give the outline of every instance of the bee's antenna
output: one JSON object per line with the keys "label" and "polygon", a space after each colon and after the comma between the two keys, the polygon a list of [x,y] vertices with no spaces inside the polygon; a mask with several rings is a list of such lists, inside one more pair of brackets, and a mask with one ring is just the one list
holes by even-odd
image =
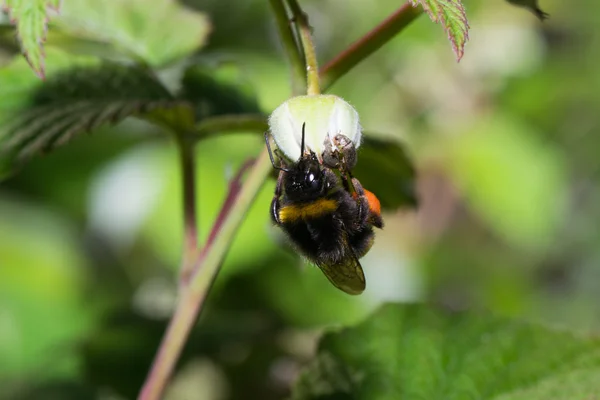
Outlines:
{"label": "bee's antenna", "polygon": [[304,155],[305,145],[305,127],[306,123],[304,122],[302,126],[302,130],[301,147],[301,157],[305,156]]}
{"label": "bee's antenna", "polygon": [[265,142],[267,147],[270,160],[274,169],[280,170],[285,172],[289,172],[289,169],[284,168],[276,165],[273,157],[269,139],[268,135],[268,131],[266,131],[264,135],[265,139]]}

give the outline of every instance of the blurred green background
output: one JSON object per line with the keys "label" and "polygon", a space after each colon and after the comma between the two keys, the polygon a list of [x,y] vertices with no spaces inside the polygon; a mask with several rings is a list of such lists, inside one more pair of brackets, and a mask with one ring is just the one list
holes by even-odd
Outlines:
{"label": "blurred green background", "polygon": [[[452,309],[485,309],[504,315],[590,332],[600,329],[600,191],[600,144],[599,3],[544,0],[541,5],[552,17],[542,24],[531,14],[502,1],[465,1],[471,28],[464,58],[457,64],[442,28],[423,17],[330,89],[358,108],[366,132],[403,139],[417,166],[420,206],[417,212],[403,209],[385,214],[385,225],[370,253],[362,261],[368,283],[364,295],[352,298],[336,290],[315,267],[304,265],[270,224],[268,212],[274,181],[267,182],[243,225],[208,300],[207,308],[192,334],[166,399],[278,399],[286,396],[300,368],[314,355],[316,341],[324,328],[357,322],[384,301],[431,301]],[[134,399],[151,362],[175,302],[177,268],[182,245],[179,172],[175,144],[155,128],[136,120],[83,136],[47,156],[37,157],[0,186],[0,399]],[[205,13],[213,29],[196,57],[218,69],[219,78],[255,93],[262,112],[269,113],[290,95],[289,71],[267,1],[253,0],[231,2],[186,0],[187,13]],[[264,143],[259,135],[243,132],[204,140],[197,146],[200,235],[204,239],[226,195],[228,180],[246,160],[258,154]],[[313,26],[319,59],[324,63],[394,10],[398,1],[302,0]],[[0,47],[0,70],[25,72],[0,74],[0,86],[36,80],[8,40]],[[168,28],[147,52],[182,56],[168,44]],[[60,61],[51,36],[48,43],[48,69]],[[134,45],[147,32],[133,22],[129,27]],[[5,93],[0,103],[19,102],[18,94]],[[127,7],[128,1],[120,0],[114,7]],[[90,12],[90,26],[99,20]],[[70,1],[85,8],[86,1]]]}

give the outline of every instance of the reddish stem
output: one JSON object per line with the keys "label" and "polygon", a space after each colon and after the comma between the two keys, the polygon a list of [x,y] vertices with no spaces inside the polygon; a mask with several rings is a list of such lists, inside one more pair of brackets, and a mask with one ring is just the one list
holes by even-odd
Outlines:
{"label": "reddish stem", "polygon": [[[212,228],[206,243],[200,252],[191,262],[191,268],[195,265],[202,266],[205,257],[207,253],[218,234],[225,220],[236,200],[242,188],[242,178],[244,173],[250,168],[251,168],[255,161],[253,158],[245,162],[240,168],[229,184],[229,188],[227,196]],[[197,271],[190,268],[187,275],[183,277],[182,285],[187,286],[190,277],[194,275]]]}
{"label": "reddish stem", "polygon": [[415,19],[423,12],[421,7],[417,8],[413,7],[410,3],[406,3],[397,10],[378,25],[331,60],[320,69],[321,83],[322,90],[324,91],[338,79],[385,44]]}

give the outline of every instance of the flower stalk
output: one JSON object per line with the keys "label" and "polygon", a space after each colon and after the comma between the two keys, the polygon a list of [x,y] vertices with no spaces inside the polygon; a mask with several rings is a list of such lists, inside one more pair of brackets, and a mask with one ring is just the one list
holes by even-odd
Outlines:
{"label": "flower stalk", "polygon": [[185,284],[189,278],[198,249],[198,237],[196,203],[196,174],[195,151],[195,141],[189,140],[182,135],[178,135],[177,140],[179,151],[180,166],[181,170],[183,197],[182,195],[183,209],[184,235],[183,253],[180,271],[180,283]]}
{"label": "flower stalk", "polygon": [[291,67],[292,77],[292,92],[298,94],[304,92],[306,85],[306,79],[305,66],[299,46],[291,26],[291,22],[283,0],[270,0],[271,7],[277,23],[279,35],[285,52]]}
{"label": "flower stalk", "polygon": [[315,49],[312,37],[311,29],[309,24],[307,15],[303,12],[298,3],[297,0],[287,0],[290,7],[303,50],[306,72],[306,80],[307,84],[306,93],[309,95],[317,95],[321,93],[319,78],[319,72]]}

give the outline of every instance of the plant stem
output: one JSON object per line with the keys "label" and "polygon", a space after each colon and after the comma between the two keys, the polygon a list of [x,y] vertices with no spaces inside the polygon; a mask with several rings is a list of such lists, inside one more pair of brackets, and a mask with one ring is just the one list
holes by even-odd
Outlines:
{"label": "plant stem", "polygon": [[406,3],[391,15],[365,35],[335,57],[322,68],[320,72],[322,87],[323,91],[327,90],[332,84],[367,57],[373,53],[390,40],[420,15],[424,12],[421,7],[415,8],[410,3]]}
{"label": "plant stem", "polygon": [[265,132],[268,128],[267,120],[266,116],[259,114],[240,114],[236,115],[224,115],[207,118],[202,121],[196,126],[196,130],[194,133],[195,139],[200,140],[218,134],[240,131],[249,130],[259,132]]}
{"label": "plant stem", "polygon": [[237,174],[230,182],[228,194],[224,202],[220,212],[216,220],[210,233],[205,246],[203,250],[200,254],[200,259],[197,265],[202,265],[202,260],[206,255],[206,250],[209,249],[212,244],[219,233],[225,219],[231,210],[242,188],[241,181],[244,174],[255,162],[255,160],[250,160],[242,165]]}
{"label": "plant stem", "polygon": [[307,95],[317,95],[321,93],[319,78],[319,72],[315,49],[309,24],[307,15],[303,12],[298,3],[297,0],[288,0],[288,3],[292,12],[299,35],[303,50],[306,70],[307,90]]}
{"label": "plant stem", "polygon": [[180,287],[181,292],[178,304],[162,342],[150,372],[138,398],[140,400],[159,400],[178,359],[187,337],[203,305],[211,285],[215,278],[226,253],[244,217],[271,169],[270,159],[265,147],[254,164],[245,183],[234,201],[224,206],[230,210],[221,220],[220,226],[214,225],[214,240],[206,245],[202,252],[196,259],[189,285],[185,287]]}
{"label": "plant stem", "polygon": [[292,78],[292,89],[294,93],[302,93],[306,85],[305,65],[303,61],[297,41],[291,28],[289,16],[284,4],[284,0],[270,0],[271,7],[276,18],[279,34],[286,54],[291,66]]}
{"label": "plant stem", "polygon": [[192,140],[188,140],[182,135],[178,135],[177,140],[179,151],[181,166],[183,197],[184,240],[182,262],[180,270],[180,283],[186,282],[190,275],[192,270],[193,264],[198,252],[198,236],[196,206],[196,189],[195,142]]}
{"label": "plant stem", "polygon": [[168,379],[171,375],[184,343],[195,321],[201,302],[194,296],[192,296],[190,290],[180,285],[180,299],[177,305],[176,310],[170,321],[167,331],[161,342],[158,353],[155,358],[150,372],[138,397],[138,400],[157,400],[161,399]]}
{"label": "plant stem", "polygon": [[216,274],[221,263],[232,242],[232,240],[245,215],[266,179],[272,167],[267,149],[264,148],[251,169],[248,177],[240,191],[239,195],[231,205],[229,214],[223,219],[219,231],[214,240],[211,247],[201,265],[197,265],[195,270],[194,277],[189,287],[192,292],[204,298],[211,282]]}

